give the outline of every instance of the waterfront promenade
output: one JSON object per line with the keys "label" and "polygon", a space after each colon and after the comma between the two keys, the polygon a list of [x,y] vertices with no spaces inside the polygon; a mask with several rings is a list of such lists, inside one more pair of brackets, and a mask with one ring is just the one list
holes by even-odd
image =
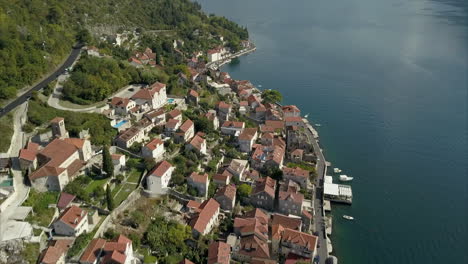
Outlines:
{"label": "waterfront promenade", "polygon": [[308,126],[306,130],[309,135],[313,145],[315,155],[317,156],[317,161],[316,170],[317,176],[315,182],[316,190],[315,188],[314,207],[314,221],[315,229],[318,233],[318,242],[320,246],[317,249],[317,253],[320,258],[319,264],[324,264],[328,256],[327,242],[327,238],[325,228],[324,214],[325,214],[323,207],[323,191],[324,177],[326,173],[326,163],[325,158],[319,145],[317,140],[314,135],[316,134],[307,119],[303,119],[304,123]]}

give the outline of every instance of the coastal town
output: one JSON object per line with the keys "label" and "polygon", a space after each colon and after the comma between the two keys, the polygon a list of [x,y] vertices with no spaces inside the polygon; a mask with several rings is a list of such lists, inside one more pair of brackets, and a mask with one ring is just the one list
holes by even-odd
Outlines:
{"label": "coastal town", "polygon": [[[184,69],[173,76],[177,84],[188,89],[183,95],[169,93],[168,85],[160,81],[133,84],[123,87],[99,106],[74,109],[60,103],[60,87],[73,73],[73,68],[60,75],[49,96],[40,91],[14,111],[14,133],[8,153],[2,154],[0,162],[0,239],[3,250],[0,258],[7,263],[15,263],[22,252],[40,263],[316,263],[336,263],[330,238],[332,233],[331,202],[352,204],[351,186],[333,183],[335,173],[323,155],[317,131],[296,105],[282,105],[280,92],[273,90],[260,90],[248,80],[234,80],[228,73],[219,70],[221,66],[240,56],[256,51],[255,45],[246,39],[241,42],[240,50],[234,51],[223,45],[189,55],[177,50],[184,45],[183,41],[174,38],[173,49],[186,58]],[[95,144],[91,129],[77,130],[73,115],[55,116],[40,126],[24,129],[30,120],[31,105],[39,102],[47,107],[73,112],[97,114],[110,125],[115,133],[110,144]],[[165,67],[150,47],[140,47],[127,60],[129,67],[143,69]],[[106,56],[96,46],[84,46],[78,60],[89,57],[101,58]],[[126,39],[120,35],[115,38],[117,46]]]}

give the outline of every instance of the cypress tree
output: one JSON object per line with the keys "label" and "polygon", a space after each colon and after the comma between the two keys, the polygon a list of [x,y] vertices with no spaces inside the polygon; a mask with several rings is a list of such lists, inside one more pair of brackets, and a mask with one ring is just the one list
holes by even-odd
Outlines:
{"label": "cypress tree", "polygon": [[112,211],[114,208],[114,199],[113,201],[111,190],[109,185],[107,185],[106,192],[107,206],[109,211]]}
{"label": "cypress tree", "polygon": [[109,147],[107,146],[103,146],[103,169],[106,173],[108,177],[113,177],[114,171],[114,166],[112,160],[112,158],[109,151]]}

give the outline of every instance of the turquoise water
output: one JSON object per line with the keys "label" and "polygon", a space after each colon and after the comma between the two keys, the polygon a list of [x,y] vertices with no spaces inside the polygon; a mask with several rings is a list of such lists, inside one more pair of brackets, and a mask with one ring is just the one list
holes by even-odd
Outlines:
{"label": "turquoise water", "polygon": [[[238,64],[223,67],[236,79],[249,79],[256,85],[280,90],[284,96],[284,103],[298,105],[313,122],[322,124],[319,131],[326,158],[356,180],[352,182],[354,198],[352,206],[333,206],[334,222],[332,239],[335,252],[341,263],[393,264],[398,263],[468,263],[468,246],[467,147],[467,87],[468,9],[466,1],[394,0],[349,0],[345,1],[305,0],[288,1],[272,0],[200,0],[205,11],[225,16],[249,28],[250,34],[258,49],[255,53],[241,58]],[[344,213],[356,217],[355,222],[346,222],[341,217]]]}
{"label": "turquoise water", "polygon": [[167,101],[170,105],[171,104],[175,101],[174,100],[173,98],[169,98],[171,99],[167,99]]}
{"label": "turquoise water", "polygon": [[118,128],[122,126],[124,124],[128,122],[128,120],[123,120],[119,122],[115,125],[114,124],[114,128]]}

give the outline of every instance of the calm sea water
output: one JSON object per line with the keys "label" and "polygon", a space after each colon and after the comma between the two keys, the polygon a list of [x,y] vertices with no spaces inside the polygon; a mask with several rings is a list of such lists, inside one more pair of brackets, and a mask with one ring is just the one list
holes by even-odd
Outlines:
{"label": "calm sea water", "polygon": [[[206,12],[223,15],[249,28],[250,34],[259,49],[253,54],[241,58],[239,64],[224,67],[235,79],[247,79],[264,88],[278,89],[284,94],[284,103],[298,105],[304,114],[310,113],[310,119],[323,125],[319,131],[327,159],[355,179],[353,185],[354,202],[352,206],[333,206],[334,222],[332,240],[336,254],[342,263],[422,263],[468,263],[467,128],[467,91],[468,1],[418,0],[294,0],[290,1],[270,0],[199,0]],[[357,221],[347,222],[340,217],[344,214],[353,215]]]}

